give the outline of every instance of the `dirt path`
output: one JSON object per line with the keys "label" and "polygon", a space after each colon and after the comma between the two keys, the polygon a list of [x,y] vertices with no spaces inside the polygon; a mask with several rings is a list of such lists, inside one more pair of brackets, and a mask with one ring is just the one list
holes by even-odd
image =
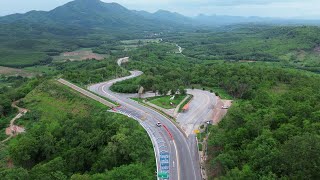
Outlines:
{"label": "dirt path", "polygon": [[123,57],[125,58],[121,58],[117,60],[118,67],[119,65],[120,67],[122,63],[127,63],[129,61],[129,57]]}
{"label": "dirt path", "polygon": [[27,113],[28,111],[27,109],[21,108],[16,105],[19,101],[16,101],[12,103],[12,107],[17,108],[19,113],[10,121],[10,124],[8,128],[6,128],[6,135],[7,135],[10,137],[0,142],[3,143],[9,140],[13,137],[18,134],[26,132],[25,131],[25,129],[26,128],[15,125],[15,121],[19,119]]}

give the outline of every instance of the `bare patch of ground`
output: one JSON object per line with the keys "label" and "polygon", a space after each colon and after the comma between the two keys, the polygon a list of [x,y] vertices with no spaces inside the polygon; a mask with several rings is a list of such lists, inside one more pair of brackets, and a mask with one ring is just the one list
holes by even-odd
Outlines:
{"label": "bare patch of ground", "polygon": [[63,53],[59,56],[54,57],[55,60],[58,61],[68,61],[66,60],[75,61],[79,61],[95,59],[96,60],[102,60],[107,56],[105,55],[104,55],[93,53],[91,49],[82,49],[84,50],[80,50],[71,52],[65,52]]}
{"label": "bare patch of ground", "polygon": [[0,73],[1,75],[12,76],[18,76],[27,77],[31,77],[35,75],[36,74],[22,69],[12,68],[0,66]]}
{"label": "bare patch of ground", "polygon": [[3,143],[9,140],[13,137],[21,133],[23,133],[25,132],[25,128],[20,126],[18,126],[14,124],[16,120],[20,118],[25,115],[28,111],[27,109],[21,108],[17,106],[18,101],[12,103],[12,107],[17,108],[19,112],[10,122],[10,126],[7,128],[6,129],[6,135],[10,136],[9,137],[1,142]]}
{"label": "bare patch of ground", "polygon": [[[225,115],[226,115],[229,107],[231,107],[232,103],[232,100],[223,100],[219,97],[217,97],[217,103],[215,107],[214,108],[213,113],[214,115],[212,120],[212,124],[216,125],[217,124],[222,120]],[[228,107],[228,108],[223,108],[224,107]]]}
{"label": "bare patch of ground", "polygon": [[118,65],[121,66],[121,64],[129,62],[129,57],[123,57],[125,58],[121,58],[117,60]]}

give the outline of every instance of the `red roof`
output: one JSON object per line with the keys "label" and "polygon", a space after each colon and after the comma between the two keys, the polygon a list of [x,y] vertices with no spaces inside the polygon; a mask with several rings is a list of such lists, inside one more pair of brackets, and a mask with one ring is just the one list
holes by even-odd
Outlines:
{"label": "red roof", "polygon": [[189,108],[189,103],[185,105],[182,109],[183,110],[188,110]]}

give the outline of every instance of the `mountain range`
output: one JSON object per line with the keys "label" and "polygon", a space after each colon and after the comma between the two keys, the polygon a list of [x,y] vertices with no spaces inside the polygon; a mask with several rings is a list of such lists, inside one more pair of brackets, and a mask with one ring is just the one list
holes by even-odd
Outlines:
{"label": "mountain range", "polygon": [[71,34],[77,30],[82,29],[82,31],[98,30],[105,31],[125,31],[129,30],[134,31],[158,31],[189,28],[200,27],[221,26],[226,25],[244,23],[262,23],[285,24],[320,24],[318,20],[291,20],[271,18],[251,17],[225,16],[219,16],[215,15],[211,16],[201,15],[193,18],[184,16],[180,14],[164,10],[160,10],[154,13],[150,13],[145,11],[140,11],[130,10],[116,3],[106,3],[99,0],[75,0],[50,11],[33,11],[23,14],[16,14],[0,17],[0,24],[7,26],[13,24],[28,25],[34,28],[46,28],[47,31],[58,32],[56,28],[63,27],[69,27],[72,29]]}

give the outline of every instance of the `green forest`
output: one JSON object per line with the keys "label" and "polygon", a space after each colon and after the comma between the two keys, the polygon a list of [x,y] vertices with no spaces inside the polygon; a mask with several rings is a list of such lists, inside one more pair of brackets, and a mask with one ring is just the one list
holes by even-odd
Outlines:
{"label": "green forest", "polygon": [[[28,113],[17,122],[26,128],[26,133],[19,135],[0,147],[0,179],[147,179],[154,179],[155,161],[151,142],[147,134],[137,122],[126,117],[108,112],[107,108],[59,84],[55,80],[62,77],[82,87],[92,84],[128,75],[130,70],[139,70],[145,73],[140,77],[117,83],[110,88],[114,91],[125,93],[136,93],[142,85],[146,91],[158,92],[163,96],[170,90],[174,92],[190,88],[204,89],[235,100],[227,115],[218,126],[210,126],[209,130],[207,171],[211,179],[319,179],[320,165],[320,126],[319,122],[320,116],[320,83],[319,70],[320,64],[319,43],[319,28],[310,26],[283,26],[239,25],[208,30],[196,30],[192,32],[167,32],[162,34],[163,42],[151,43],[139,43],[130,48],[126,47],[123,39],[143,38],[142,34],[137,33],[130,37],[122,32],[114,35],[95,32],[80,32],[72,37],[68,37],[69,30],[63,30],[60,35],[54,34],[39,35],[33,34],[15,39],[9,39],[14,36],[3,37],[0,46],[0,65],[25,69],[39,73],[33,77],[9,76],[0,75],[0,129],[3,133],[10,121],[18,111],[11,107],[12,102],[22,99],[18,106],[29,109]],[[94,60],[79,61],[53,62],[51,57],[62,52],[76,50],[80,48],[90,48],[97,53],[110,54],[108,58],[100,61]],[[130,56],[130,61],[119,67],[116,62],[116,58]],[[9,27],[0,27],[0,33],[7,33]],[[177,42],[184,50],[181,54],[177,53]],[[8,168],[9,161],[14,164],[14,168]],[[5,134],[0,134],[1,140],[6,138]]]}
{"label": "green forest", "polygon": [[[170,53],[170,46],[159,47],[159,45],[152,45],[138,50],[127,67],[133,69],[138,68],[145,72],[144,76],[132,80],[124,81],[115,85],[113,90],[124,92],[131,92],[124,89],[135,86],[131,91],[135,91],[140,84],[150,90],[161,90],[156,87],[164,87],[168,90],[175,89],[180,86],[192,88],[196,84],[210,89],[218,86],[233,97],[236,101],[225,119],[217,126],[213,126],[210,130],[208,153],[210,158],[207,163],[211,179],[218,177],[224,179],[319,179],[319,169],[317,168],[320,163],[319,154],[320,146],[319,131],[320,105],[318,101],[320,97],[320,76],[309,72],[288,68],[281,68],[274,64],[267,65],[263,63],[242,63],[222,62],[218,61],[210,63],[192,59],[181,61],[182,56]],[[166,81],[169,77],[173,78]]]}
{"label": "green forest", "polygon": [[[152,179],[155,167],[155,163],[152,145],[147,134],[141,126],[135,121],[123,116],[107,112],[107,108],[90,99],[84,97],[53,80],[49,80],[42,83],[27,95],[19,105],[29,109],[29,113],[19,121],[27,128],[27,133],[20,135],[12,140],[5,147],[1,147],[1,165],[0,176],[4,179],[97,179]],[[15,167],[9,169],[5,168],[8,160],[6,154],[11,157]]]}
{"label": "green forest", "polygon": [[320,56],[318,48],[320,41],[320,28],[316,26],[282,26],[254,25],[246,24],[219,28],[213,31],[199,31],[191,33],[173,33],[164,38],[166,41],[178,43],[181,47],[185,48],[184,53],[186,56],[204,60],[217,60],[240,61],[255,61],[278,62],[279,66],[291,66],[297,68],[318,72],[320,72]]}
{"label": "green forest", "polygon": [[225,73],[229,74],[232,82],[229,86],[237,90],[242,87],[251,88],[234,105],[219,125],[210,128],[209,145],[208,152],[210,156],[208,163],[212,179],[219,176],[225,179],[318,179],[320,158],[319,154],[320,142],[319,130],[320,106],[318,100],[320,96],[320,76],[307,74],[293,70],[245,66],[234,66],[230,68],[224,68]]}

